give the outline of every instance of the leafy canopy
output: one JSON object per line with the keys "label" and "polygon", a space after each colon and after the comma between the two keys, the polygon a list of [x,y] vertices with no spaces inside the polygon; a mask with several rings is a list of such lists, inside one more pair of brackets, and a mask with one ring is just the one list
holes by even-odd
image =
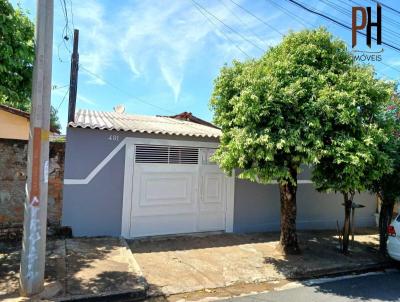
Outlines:
{"label": "leafy canopy", "polygon": [[378,179],[385,173],[391,171],[392,160],[389,155],[379,147],[388,140],[388,125],[382,114],[387,105],[393,90],[393,84],[376,79],[372,67],[360,66],[355,64],[348,71],[337,75],[332,85],[321,91],[320,112],[321,117],[329,127],[325,128],[323,154],[319,162],[314,168],[312,177],[318,191],[338,191],[344,193],[352,193],[368,189],[372,182]]}
{"label": "leafy canopy", "polygon": [[30,111],[30,99],[32,86],[31,83],[33,67],[34,53],[34,25],[19,9],[15,10],[7,0],[0,0],[0,93],[0,103],[8,105],[12,107],[26,111]]}
{"label": "leafy canopy", "polygon": [[308,164],[317,163],[324,143],[323,134],[329,126],[320,121],[320,111],[325,102],[327,91],[329,91],[337,78],[351,68],[352,60],[343,42],[333,38],[324,28],[288,34],[279,45],[271,48],[260,59],[247,61],[243,63],[235,61],[231,67],[224,66],[216,80],[210,104],[214,112],[214,122],[223,129],[220,146],[214,157],[222,168],[228,172],[240,167],[243,171],[239,177],[262,183],[277,179],[280,182],[295,182],[290,173],[291,168],[297,169],[303,163]]}
{"label": "leafy canopy", "polygon": [[[32,82],[33,64],[35,55],[34,44],[34,25],[24,13],[19,9],[14,9],[12,5],[6,0],[0,0],[0,104],[4,104],[14,108],[29,112],[31,108],[31,98]],[[59,132],[60,128],[60,124],[57,115],[57,111],[51,106],[50,119],[50,127],[52,131]]]}
{"label": "leafy canopy", "polygon": [[387,140],[380,145],[381,150],[387,154],[392,159],[392,170],[388,170],[377,180],[372,183],[370,190],[375,193],[378,193],[383,200],[393,203],[397,200],[399,200],[400,194],[400,98],[398,93],[392,94],[392,96],[388,106],[387,105],[383,118],[388,131]]}

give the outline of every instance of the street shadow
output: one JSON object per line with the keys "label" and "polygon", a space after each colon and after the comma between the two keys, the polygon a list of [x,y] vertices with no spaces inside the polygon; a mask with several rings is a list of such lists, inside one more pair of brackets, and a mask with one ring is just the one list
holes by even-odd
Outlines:
{"label": "street shadow", "polygon": [[[379,252],[377,241],[371,241],[363,242],[355,241],[348,255],[344,255],[339,251],[338,240],[334,233],[329,234],[326,232],[315,233],[313,237],[308,234],[299,232],[299,240],[302,253],[298,255],[278,255],[264,258],[265,264],[271,266],[288,280],[304,280],[326,276],[336,276],[353,271],[365,271],[374,266],[381,264],[396,267],[395,263]],[[386,301],[395,301],[389,298],[395,296],[393,293],[383,293],[372,290],[363,290],[358,287],[353,286],[352,278],[338,282],[329,282],[316,285],[305,281],[300,281],[306,286],[310,286],[317,292],[327,293],[333,295],[362,300],[378,299]],[[376,278],[378,283],[380,278],[371,276],[372,278]],[[365,232],[360,232],[364,235],[369,234]],[[386,296],[388,299],[381,299]],[[391,287],[396,286],[392,283]]]}
{"label": "street shadow", "polygon": [[345,255],[340,252],[338,239],[334,232],[299,232],[298,237],[301,250],[301,254],[297,255],[291,255],[277,254],[271,257],[264,257],[265,264],[269,265],[289,279],[295,279],[310,278],[325,275],[338,273],[370,266],[376,263],[381,263],[389,261],[386,257],[379,253],[377,240],[361,241],[356,241],[351,246],[351,250],[349,254]]}
{"label": "street shadow", "polygon": [[[329,297],[336,296],[345,297],[349,299],[354,299],[358,301],[399,301],[399,295],[398,290],[400,286],[400,279],[398,274],[389,277],[389,276],[376,275],[364,276],[359,279],[346,279],[334,282],[328,282],[317,285],[312,285],[313,289],[317,292],[331,295]],[[370,284],[371,286],[366,285],[364,284]],[[390,277],[390,280],[386,279]]]}
{"label": "street shadow", "polygon": [[66,270],[65,287],[67,296],[83,296],[100,295],[104,298],[98,297],[95,301],[108,301],[106,295],[113,293],[125,294],[117,300],[123,302],[125,298],[132,300],[136,292],[143,291],[143,287],[147,288],[147,281],[137,272],[130,270],[128,259],[124,259],[130,255],[121,255],[121,250],[120,238],[78,238],[66,240]]}
{"label": "street shadow", "polygon": [[0,245],[0,302],[8,298],[14,298],[19,296],[19,266],[21,255],[21,244],[18,242],[1,242]]}

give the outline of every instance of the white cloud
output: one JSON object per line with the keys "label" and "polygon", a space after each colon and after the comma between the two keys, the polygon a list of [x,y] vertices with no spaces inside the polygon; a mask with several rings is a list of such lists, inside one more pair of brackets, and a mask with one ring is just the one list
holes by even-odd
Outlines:
{"label": "white cloud", "polygon": [[[105,18],[106,13],[104,8],[98,1],[92,0],[74,2],[74,18],[75,26],[81,29],[80,33],[79,48],[80,55],[79,60],[84,67],[100,77],[102,77],[107,68],[111,66],[115,53],[115,45],[111,40],[115,38],[115,35],[109,35],[114,30],[109,27],[113,25],[107,22]],[[91,79],[90,83],[102,85],[105,84],[101,79],[92,75],[88,74]]]}
{"label": "white cloud", "polygon": [[[231,57],[244,58],[243,54],[219,32],[223,30],[230,39],[244,51],[251,54],[260,54],[255,47],[228,30],[212,16],[208,15],[217,26],[210,23],[194,6],[190,1],[160,1],[157,5],[153,5],[149,2],[143,1],[126,7],[119,19],[123,23],[120,28],[126,29],[122,36],[119,46],[122,56],[135,76],[147,76],[154,64],[157,63],[160,72],[164,80],[173,92],[176,101],[179,97],[187,63],[192,57],[198,54],[199,48],[207,46],[206,52],[211,53],[209,42],[215,43],[214,47],[218,50],[221,58]],[[236,19],[231,16],[229,11],[218,2],[211,2],[204,6],[213,14],[232,27],[244,28],[242,24]],[[260,45],[259,39],[251,33],[245,32],[246,38]],[[248,19],[248,26],[260,29],[260,23],[253,19]]]}
{"label": "white cloud", "polygon": [[[157,81],[161,79],[171,90],[176,102],[179,98],[182,86],[188,66],[188,62],[200,54],[213,54],[218,62],[230,61],[234,58],[242,59],[246,58],[238,47],[252,56],[261,54],[261,51],[225,27],[210,15],[207,16],[216,24],[211,24],[196,8],[191,1],[158,1],[156,6],[153,1],[132,1],[126,2],[116,11],[109,12],[103,3],[93,0],[75,1],[73,6],[75,26],[81,29],[79,42],[80,62],[84,68],[104,79],[114,64],[124,63],[136,78],[140,77],[149,81]],[[268,44],[275,44],[278,35],[228,1],[224,0],[225,6],[218,1],[205,2],[201,0],[197,0],[213,14],[224,22],[238,31],[249,40],[261,47],[266,49]],[[105,84],[98,78],[87,74],[92,84]],[[264,17],[267,22],[273,22],[280,15],[274,15],[268,18]],[[234,15],[241,15],[240,20]],[[115,68],[122,68],[118,64]]]}
{"label": "white cloud", "polygon": [[93,100],[81,95],[78,95],[77,98],[77,100],[89,105],[94,106],[96,106],[97,105],[95,101],[93,101]]}

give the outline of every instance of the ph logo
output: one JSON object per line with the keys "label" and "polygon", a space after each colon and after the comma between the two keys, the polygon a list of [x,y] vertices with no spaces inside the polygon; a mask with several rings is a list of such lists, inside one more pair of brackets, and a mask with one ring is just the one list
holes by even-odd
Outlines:
{"label": "ph logo", "polygon": [[[357,44],[357,31],[362,30],[366,28],[366,43],[371,49],[371,28],[376,27],[377,34],[376,39],[379,46],[382,42],[382,11],[381,6],[379,3],[377,6],[377,18],[376,22],[372,22],[372,16],[371,7],[352,7],[352,47],[354,48]],[[362,13],[361,14],[361,23],[358,22],[358,12]]]}

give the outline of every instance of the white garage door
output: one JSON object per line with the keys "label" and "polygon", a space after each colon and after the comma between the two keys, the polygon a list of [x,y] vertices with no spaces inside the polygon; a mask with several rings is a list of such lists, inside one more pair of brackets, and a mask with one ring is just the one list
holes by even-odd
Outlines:
{"label": "white garage door", "polygon": [[133,177],[131,216],[130,236],[135,237],[208,231],[225,230],[226,199],[227,195],[227,179],[217,166],[209,161],[209,156],[214,150],[201,148],[172,146],[136,145],[135,150]]}

